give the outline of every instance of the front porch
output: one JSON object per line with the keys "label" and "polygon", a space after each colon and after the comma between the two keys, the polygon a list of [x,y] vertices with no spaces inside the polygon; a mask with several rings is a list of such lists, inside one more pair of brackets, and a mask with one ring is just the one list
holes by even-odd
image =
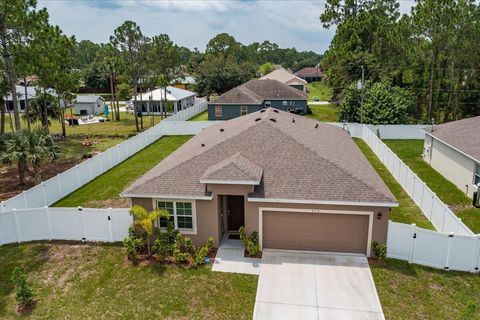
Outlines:
{"label": "front porch", "polygon": [[219,246],[214,263],[212,267],[212,271],[235,273],[239,273],[257,275],[260,273],[261,259],[244,257],[244,253],[245,249],[240,240],[234,239],[229,239],[229,234],[225,234],[222,239]]}

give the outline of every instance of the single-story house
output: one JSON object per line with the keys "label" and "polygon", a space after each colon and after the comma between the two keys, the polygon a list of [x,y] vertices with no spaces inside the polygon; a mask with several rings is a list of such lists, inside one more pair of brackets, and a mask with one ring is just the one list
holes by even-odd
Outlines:
{"label": "single-story house", "polygon": [[[22,85],[15,85],[16,89],[16,93],[18,104],[17,108],[19,112],[25,112],[25,95],[27,102],[37,98],[37,92],[43,91],[43,89],[38,87],[28,86],[26,87]],[[5,100],[6,110],[11,113],[14,109],[13,103],[13,99],[10,92],[4,98]],[[54,89],[48,88],[46,92],[56,97],[56,93]],[[27,93],[25,94],[25,88]]]}
{"label": "single-story house", "polygon": [[194,78],[191,76],[183,76],[185,77],[180,77],[173,80],[172,82],[172,86],[173,86],[180,89],[189,90],[189,89],[194,87],[196,83],[195,78]]}
{"label": "single-story house", "polygon": [[473,197],[473,192],[477,190],[477,186],[480,182],[480,116],[470,118],[434,126],[424,129],[425,135],[423,159],[446,178],[453,183],[470,197]]}
{"label": "single-story house", "polygon": [[104,109],[105,99],[98,95],[77,95],[74,105],[76,115],[98,115],[103,113]]}
{"label": "single-story house", "polygon": [[[371,242],[385,243],[387,238],[389,208],[397,206],[397,201],[346,131],[334,126],[272,108],[268,108],[206,128],[124,190],[120,196],[131,199],[132,205],[140,205],[149,210],[159,208],[168,210],[175,227],[188,236],[197,244],[204,242],[209,236],[214,236],[217,245],[225,235],[236,234],[241,226],[245,226],[247,233],[258,231],[261,248],[361,253],[371,256]],[[167,224],[167,220],[158,220],[156,225],[163,229]]]}
{"label": "single-story house", "polygon": [[[194,105],[196,93],[194,92],[178,88],[171,86],[167,86],[166,93],[167,104],[166,105],[167,113],[175,113],[190,107]],[[165,97],[164,88],[156,88],[156,89],[137,95],[137,110],[145,113],[160,114],[164,112],[163,106]],[[131,98],[132,105],[134,104],[135,98]]]}
{"label": "single-story house", "polygon": [[294,73],[297,76],[303,79],[309,83],[312,82],[319,81],[323,80],[324,76],[323,69],[322,69],[318,67],[306,67]]}
{"label": "single-story house", "polygon": [[208,103],[208,120],[226,120],[241,116],[267,108],[271,107],[286,111],[300,112],[305,114],[307,111],[307,95],[308,94],[276,80],[267,79],[263,80],[251,80],[226,92],[220,96],[214,101]]}
{"label": "single-story house", "polygon": [[285,69],[283,68],[279,68],[260,78],[260,80],[270,79],[272,80],[276,80],[293,87],[302,91],[305,92],[307,91],[307,81],[291,73]]}

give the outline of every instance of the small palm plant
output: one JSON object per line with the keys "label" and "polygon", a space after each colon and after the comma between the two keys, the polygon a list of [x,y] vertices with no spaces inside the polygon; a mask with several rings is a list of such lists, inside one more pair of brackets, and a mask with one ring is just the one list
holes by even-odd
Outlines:
{"label": "small palm plant", "polygon": [[[4,149],[1,155],[2,161],[10,164],[17,163],[18,175],[20,185],[25,185],[27,174],[32,175],[37,185],[42,179],[40,167],[43,161],[47,159],[56,160],[60,154],[60,149],[55,143],[45,128],[37,128],[39,129],[31,130],[25,129],[12,134],[10,138],[5,141]],[[30,164],[32,166],[32,170],[28,169]]]}
{"label": "small palm plant", "polygon": [[146,239],[148,251],[148,254],[150,254],[150,239],[154,232],[154,222],[158,219],[162,218],[169,219],[170,215],[168,211],[163,209],[156,209],[152,211],[148,212],[146,209],[138,205],[132,207],[130,212],[135,218],[133,224],[136,227],[140,227],[146,235]]}

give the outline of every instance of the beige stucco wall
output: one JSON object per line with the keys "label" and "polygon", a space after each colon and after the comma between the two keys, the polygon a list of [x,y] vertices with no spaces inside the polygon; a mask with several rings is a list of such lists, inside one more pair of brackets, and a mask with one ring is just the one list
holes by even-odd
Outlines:
{"label": "beige stucco wall", "polygon": [[[259,217],[260,207],[277,208],[308,209],[328,210],[334,213],[335,210],[358,212],[360,211],[373,213],[372,241],[377,241],[380,243],[386,243],[387,237],[389,213],[389,208],[381,207],[334,206],[330,205],[313,205],[282,203],[270,203],[248,202],[247,199],[249,193],[253,192],[254,186],[236,185],[208,185],[208,191],[212,192],[213,196],[212,200],[195,200],[197,231],[196,235],[188,234],[197,246],[205,242],[209,236],[215,237],[216,247],[218,245],[223,233],[225,220],[225,210],[220,200],[222,195],[243,195],[245,200],[245,225],[248,234],[254,231],[259,231]],[[143,206],[147,209],[153,209],[153,199],[132,198],[132,205],[138,204]],[[382,219],[377,219],[377,213],[382,213]]]}
{"label": "beige stucco wall", "polygon": [[475,161],[457,151],[443,143],[427,135],[426,136],[424,146],[424,160],[447,179],[457,186],[462,192],[466,193],[469,197],[473,197],[473,190],[474,192],[473,182],[475,166]]}

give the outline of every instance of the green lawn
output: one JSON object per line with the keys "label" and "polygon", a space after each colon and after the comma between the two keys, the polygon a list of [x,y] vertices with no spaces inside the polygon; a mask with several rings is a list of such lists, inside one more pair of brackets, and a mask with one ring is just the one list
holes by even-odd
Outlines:
{"label": "green lawn", "polygon": [[191,136],[166,136],[158,140],[136,154],[72,193],[53,205],[57,207],[74,207],[78,206],[91,207],[103,207],[114,206],[118,203],[124,204],[119,197],[119,193],[125,189],[130,184],[191,138]]}
{"label": "green lawn", "polygon": [[309,107],[312,112],[311,114],[307,114],[306,117],[307,117],[318,120],[318,121],[329,122],[336,122],[338,121],[338,117],[337,113],[338,111],[338,107],[334,104],[328,104],[324,105],[309,105]]}
{"label": "green lawn", "polygon": [[399,184],[380,160],[363,140],[356,138],[354,139],[358,146],[383,180],[400,204],[397,208],[392,208],[390,215],[390,220],[397,222],[409,224],[415,223],[417,226],[428,229],[435,230],[433,226],[423,214],[418,207]]}
{"label": "green lawn", "polygon": [[188,120],[189,121],[208,121],[208,112],[207,110],[195,116]]}
{"label": "green lawn", "polygon": [[25,271],[34,288],[36,305],[28,318],[35,319],[252,319],[258,277],[256,276],[210,271],[211,265],[195,270],[172,265],[134,266],[125,263],[125,252],[122,246],[105,244],[33,243],[6,245],[0,247],[0,319],[17,319],[26,318],[16,314],[13,286],[10,280],[12,269],[17,265]]}
{"label": "green lawn", "polygon": [[468,197],[452,183],[435,170],[427,163],[422,159],[421,155],[423,151],[424,140],[384,140],[385,143],[416,173],[443,202],[451,207],[457,216],[461,218],[464,223],[475,233],[480,233],[480,210],[471,206],[472,200]]}
{"label": "green lawn", "polygon": [[411,264],[407,262],[388,258],[386,265],[370,264],[376,287],[386,319],[430,319],[434,320],[439,319],[474,320],[480,318],[480,277],[474,274],[461,272],[445,271]]}
{"label": "green lawn", "polygon": [[331,90],[326,84],[324,81],[316,81],[318,82],[313,82],[309,83],[307,87],[308,89],[308,95],[309,101],[314,101],[315,98],[317,98],[321,101],[330,101],[331,99]]}

